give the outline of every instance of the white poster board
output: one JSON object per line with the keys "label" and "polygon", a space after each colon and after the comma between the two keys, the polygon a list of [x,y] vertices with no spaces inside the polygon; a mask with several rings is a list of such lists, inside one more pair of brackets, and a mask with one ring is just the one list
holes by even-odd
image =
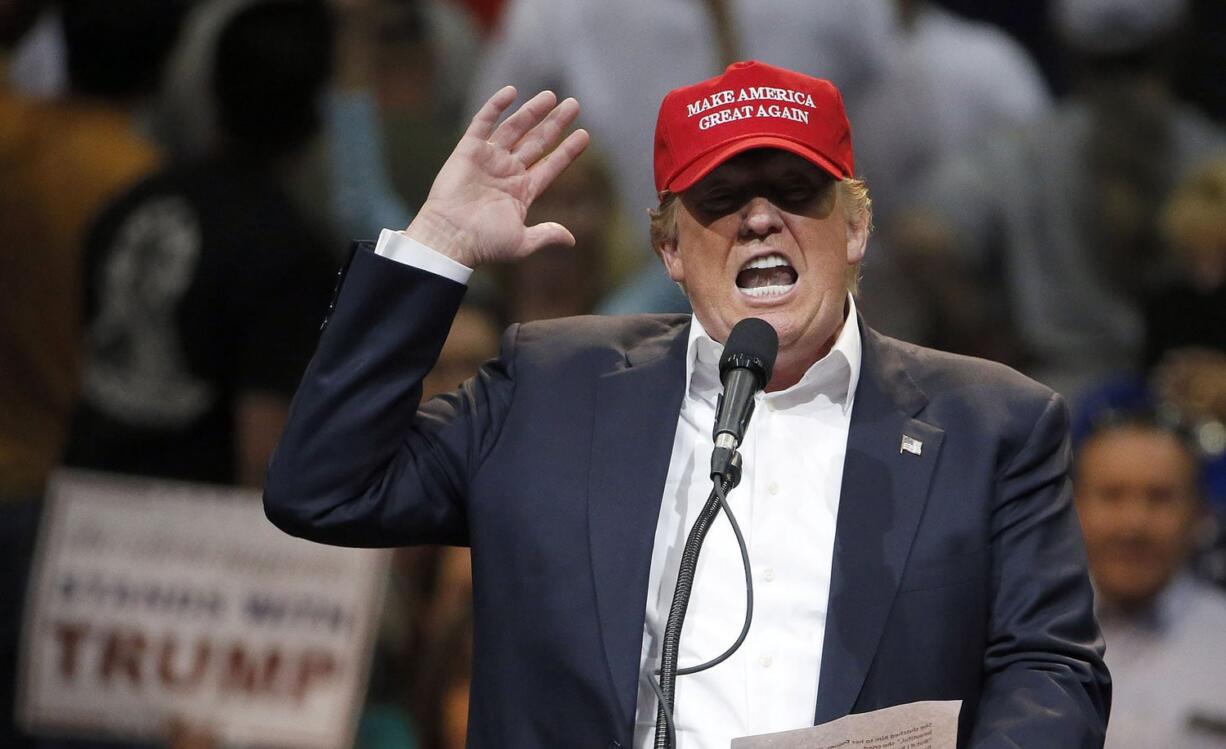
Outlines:
{"label": "white poster board", "polygon": [[94,736],[161,737],[173,717],[210,730],[226,745],[335,749],[351,745],[364,691],[381,595],[387,572],[388,552],[323,546],[287,536],[266,520],[259,495],[254,491],[63,470],[52,479],[27,604],[23,635],[19,717],[30,731]]}

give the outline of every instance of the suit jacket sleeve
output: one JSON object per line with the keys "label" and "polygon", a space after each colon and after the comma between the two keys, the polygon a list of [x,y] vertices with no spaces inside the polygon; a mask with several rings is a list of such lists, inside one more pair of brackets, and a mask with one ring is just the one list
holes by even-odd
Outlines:
{"label": "suit jacket sleeve", "polygon": [[1110,703],[1110,679],[1102,659],[1102,643],[1093,617],[1092,594],[1085,572],[1086,559],[1072,502],[1069,468],[1068,419],[1066,405],[1053,393],[1022,446],[1005,464],[997,480],[998,491],[992,525],[993,558],[991,586],[993,597],[984,662],[985,678],[970,746],[980,749],[1014,747],[1102,747]]}
{"label": "suit jacket sleeve", "polygon": [[419,407],[423,379],[435,363],[465,291],[464,285],[374,254],[367,245],[355,248],[317,349],[294,398],[287,424],[269,467],[264,493],[265,511],[272,522],[290,534],[334,545],[378,547],[423,543],[467,544],[466,495],[469,480],[496,439],[513,391],[511,360],[517,328],[510,328],[502,341],[505,357],[492,361],[458,390]]}

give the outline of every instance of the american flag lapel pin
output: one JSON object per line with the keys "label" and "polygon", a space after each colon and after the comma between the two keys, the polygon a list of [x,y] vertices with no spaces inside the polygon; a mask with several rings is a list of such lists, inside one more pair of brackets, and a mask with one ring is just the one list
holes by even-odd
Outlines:
{"label": "american flag lapel pin", "polygon": [[905,434],[902,437],[900,448],[900,454],[906,452],[917,456],[921,455],[923,442]]}

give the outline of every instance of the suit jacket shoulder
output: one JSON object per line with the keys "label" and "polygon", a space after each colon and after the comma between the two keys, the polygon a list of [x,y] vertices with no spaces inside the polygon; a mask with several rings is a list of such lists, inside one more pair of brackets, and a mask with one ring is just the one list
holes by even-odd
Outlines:
{"label": "suit jacket shoulder", "polygon": [[622,365],[627,358],[662,353],[678,336],[682,335],[690,319],[690,315],[648,315],[614,316],[588,315],[531,322],[520,325],[515,335],[515,355],[519,371],[538,369],[552,371],[572,368],[578,365],[582,368],[612,369]]}
{"label": "suit jacket shoulder", "polygon": [[888,337],[866,328],[866,345],[875,347],[879,353],[878,364],[884,375],[907,378],[926,400],[923,410],[924,419],[944,429],[956,428],[1000,441],[1003,459],[1020,450],[1042,416],[1049,410],[1055,411],[1055,421],[1062,429],[1067,427],[1067,407],[1062,397],[1048,387],[1001,363],[919,346]]}

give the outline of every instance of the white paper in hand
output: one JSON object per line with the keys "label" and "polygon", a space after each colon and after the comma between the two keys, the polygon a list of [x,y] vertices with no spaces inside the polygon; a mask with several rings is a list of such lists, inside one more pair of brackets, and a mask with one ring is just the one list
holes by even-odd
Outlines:
{"label": "white paper in hand", "polygon": [[955,749],[961,700],[917,702],[864,713],[850,715],[815,727],[734,739],[730,749]]}

